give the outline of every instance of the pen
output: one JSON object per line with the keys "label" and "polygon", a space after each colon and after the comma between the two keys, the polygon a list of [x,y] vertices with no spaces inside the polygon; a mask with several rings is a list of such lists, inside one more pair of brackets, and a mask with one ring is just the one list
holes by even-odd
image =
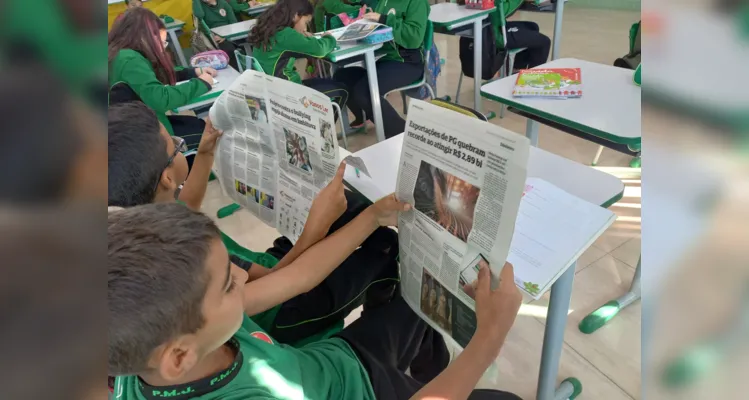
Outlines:
{"label": "pen", "polygon": [[356,177],[359,178],[360,176],[360,172],[358,168],[355,168]]}

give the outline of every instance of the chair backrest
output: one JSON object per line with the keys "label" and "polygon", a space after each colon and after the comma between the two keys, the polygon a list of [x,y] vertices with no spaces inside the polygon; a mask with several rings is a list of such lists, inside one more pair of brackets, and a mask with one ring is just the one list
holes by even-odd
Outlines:
{"label": "chair backrest", "polygon": [[429,102],[436,105],[471,117],[479,119],[483,121],[488,121],[485,115],[473,109],[454,103],[443,100],[437,99],[433,99]]}
{"label": "chair backrest", "polygon": [[235,58],[236,58],[240,73],[247,69],[254,70],[265,73],[265,72],[257,59],[249,55],[244,54],[238,49],[234,51]]}
{"label": "chair backrest", "polygon": [[251,59],[252,65],[252,69],[258,71],[265,73],[264,69],[262,67],[257,59],[253,57],[248,57]]}

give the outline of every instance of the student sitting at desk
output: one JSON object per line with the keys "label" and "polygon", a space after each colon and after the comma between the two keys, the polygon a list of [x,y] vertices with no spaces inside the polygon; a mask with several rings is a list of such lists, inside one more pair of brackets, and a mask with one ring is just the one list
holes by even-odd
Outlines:
{"label": "student sitting at desk", "polygon": [[[108,114],[109,129],[108,206],[129,207],[152,203],[173,203],[177,199],[193,210],[200,210],[216,149],[216,140],[220,135],[208,122],[192,169],[188,175],[185,158],[179,151],[180,139],[167,135],[152,112],[138,101],[110,107]],[[253,320],[282,343],[295,344],[311,341],[327,334],[353,310],[363,303],[366,310],[390,300],[398,284],[398,268],[395,258],[398,251],[397,235],[390,229],[380,227],[359,248],[341,257],[333,253],[317,259],[320,263],[333,259],[337,268],[319,284],[304,293],[289,297],[287,301],[258,315],[251,314]],[[319,194],[313,203],[301,236],[294,245],[285,237],[276,239],[272,248],[265,252],[234,251],[233,241],[222,233],[222,238],[230,249],[232,262],[248,272],[251,281],[293,266],[311,246],[342,229],[368,206],[353,196],[345,196],[342,179],[343,169],[340,169],[338,176]]]}
{"label": "student sitting at desk", "polygon": [[[218,27],[236,23],[238,22],[234,9],[226,0],[193,0],[193,13],[196,18],[203,21],[211,29]],[[235,69],[239,69],[233,52],[238,48],[234,43],[222,37],[211,32],[213,40],[218,46],[219,49],[227,53],[229,57],[229,64]],[[236,0],[232,0],[236,4]]]}
{"label": "student sitting at desk", "polygon": [[322,32],[330,27],[326,25],[326,20],[333,16],[343,13],[347,13],[356,12],[361,9],[361,5],[356,3],[352,4],[348,3],[343,0],[313,0],[314,6],[314,14],[313,21],[315,28],[315,32]]}
{"label": "student sitting at desk", "polygon": [[[151,11],[144,8],[135,8],[127,11],[122,19],[115,23],[108,37],[109,88],[118,83],[125,83],[132,89],[142,102],[155,111],[159,120],[165,127],[169,133],[184,138],[189,149],[196,148],[206,124],[202,120],[193,116],[179,115],[165,115],[169,111],[187,105],[200,96],[210,91],[217,72],[211,68],[198,68],[175,71],[172,60],[166,51],[167,43],[167,33],[163,21]],[[187,81],[177,86],[177,81]]]}
{"label": "student sitting at desk", "polygon": [[297,58],[305,58],[310,57],[321,58],[333,51],[336,47],[336,39],[329,34],[318,38],[307,31],[308,25],[312,18],[314,11],[313,7],[308,0],[280,0],[257,19],[257,23],[250,32],[249,41],[253,49],[253,55],[258,61],[265,73],[277,77],[310,87],[330,97],[332,101],[336,102],[344,112],[349,95],[344,84],[331,79],[319,78],[313,78],[302,80],[294,65]]}
{"label": "student sitting at desk", "polygon": [[[527,49],[517,54],[514,63],[514,69],[523,69],[536,67],[547,62],[551,44],[550,38],[541,33],[537,23],[530,21],[507,21],[506,25],[507,37],[507,49],[514,49],[525,48]],[[510,18],[524,2],[529,2],[533,4],[534,0],[509,0],[504,2],[496,1],[496,7],[504,6],[504,14],[506,19]],[[495,13],[490,14],[490,19],[497,43],[497,48],[503,48],[503,41],[501,27],[500,13],[498,9]],[[514,71],[508,71],[508,75],[514,73]]]}
{"label": "student sitting at desk", "polygon": [[[405,131],[405,121],[383,95],[393,89],[412,84],[424,75],[424,50],[423,45],[430,8],[428,0],[383,0],[378,2],[374,12],[365,14],[365,18],[379,22],[392,28],[394,40],[383,44],[384,56],[377,61],[377,74],[385,135],[388,139]],[[349,108],[357,119],[350,125],[355,128],[364,125],[364,112],[369,119],[374,115],[372,105],[367,72],[364,68],[356,67],[338,69],[334,77],[338,81],[345,83],[351,96]]]}
{"label": "student sitting at desk", "polygon": [[491,290],[489,266],[481,266],[476,300],[477,329],[469,344],[450,366],[445,340],[414,313],[399,294],[390,302],[362,313],[361,317],[335,336],[295,348],[282,344],[247,317],[312,288],[336,267],[330,261],[318,262],[315,258],[337,253],[340,259],[355,249],[377,225],[395,225],[402,203],[389,196],[371,206],[338,233],[317,244],[294,265],[245,284],[247,273],[232,263],[215,224],[206,216],[175,204],[152,204],[108,213],[108,372],[120,376],[115,392],[120,400],[150,399],[166,393],[176,399],[231,400],[260,399],[392,400],[421,399],[519,400],[514,394],[492,390],[473,390],[485,370],[496,359],[520,308],[522,297],[514,282],[512,265],[503,266],[497,290]]}

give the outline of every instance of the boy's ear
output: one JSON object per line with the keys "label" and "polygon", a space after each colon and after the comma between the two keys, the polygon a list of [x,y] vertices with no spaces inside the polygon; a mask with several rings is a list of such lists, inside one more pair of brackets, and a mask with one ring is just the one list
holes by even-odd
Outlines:
{"label": "boy's ear", "polygon": [[177,187],[177,184],[175,180],[172,175],[172,170],[171,166],[166,168],[165,168],[160,177],[159,186],[161,189],[171,193],[175,191]]}
{"label": "boy's ear", "polygon": [[197,345],[193,335],[184,335],[164,345],[158,353],[155,363],[161,377],[169,382],[176,382],[183,378],[185,375],[197,365],[199,357]]}

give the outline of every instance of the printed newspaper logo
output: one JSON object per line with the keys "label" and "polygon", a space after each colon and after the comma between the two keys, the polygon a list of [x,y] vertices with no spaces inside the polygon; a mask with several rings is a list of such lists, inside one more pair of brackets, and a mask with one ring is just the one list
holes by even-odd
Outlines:
{"label": "printed newspaper logo", "polygon": [[305,97],[301,98],[300,100],[306,109],[307,108],[311,106],[316,109],[324,113],[328,113],[329,110],[324,105],[315,102],[305,96]]}

